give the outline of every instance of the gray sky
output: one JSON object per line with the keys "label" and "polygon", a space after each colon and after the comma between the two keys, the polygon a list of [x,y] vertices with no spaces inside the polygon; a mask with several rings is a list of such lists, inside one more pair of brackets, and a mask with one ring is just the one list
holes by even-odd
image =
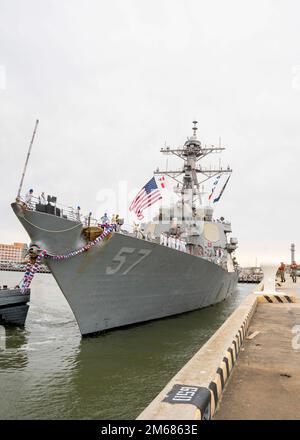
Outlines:
{"label": "gray sky", "polygon": [[100,0],[42,0],[0,0],[0,153],[1,160],[0,211],[0,242],[27,241],[27,237],[8,205],[15,198],[28,145],[36,118],[41,119],[24,188],[34,187],[36,193],[43,191],[57,195],[60,201],[75,206],[79,203],[83,210],[101,211],[97,194],[106,188],[116,189],[119,181],[127,181],[129,191],[144,185],[157,165],[164,168],[165,160],[158,151],[165,144],[179,146],[191,133],[191,120],[198,119],[200,138],[205,142],[217,144],[220,135],[227,149],[223,156],[224,165],[230,164],[235,171],[216,211],[217,216],[223,215],[232,221],[233,233],[239,240],[238,260],[243,264],[254,264],[256,259],[288,260],[290,242],[294,241],[300,253],[299,211],[300,79],[300,6],[298,1],[251,1],[151,0],[113,0],[109,2]]}

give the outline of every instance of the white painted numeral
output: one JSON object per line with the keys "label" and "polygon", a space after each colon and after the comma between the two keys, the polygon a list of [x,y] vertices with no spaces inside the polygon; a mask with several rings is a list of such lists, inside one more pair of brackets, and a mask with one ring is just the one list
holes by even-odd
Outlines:
{"label": "white painted numeral", "polygon": [[147,249],[142,249],[137,253],[142,256],[137,260],[127,269],[123,272],[123,275],[125,275],[127,274],[136,266],[145,258],[151,253],[151,250]]}
{"label": "white painted numeral", "polygon": [[123,246],[114,258],[113,257],[113,262],[119,262],[119,264],[114,268],[113,268],[110,266],[109,265],[106,269],[106,274],[111,275],[117,273],[125,263],[126,261],[126,256],[121,254],[132,254],[135,250],[135,248],[124,247]]}
{"label": "white painted numeral", "polygon": [[[106,274],[108,275],[112,275],[120,271],[120,270],[124,265],[126,262],[126,258],[127,258],[126,254],[133,254],[136,250],[135,248],[123,247],[122,247],[118,253],[117,253],[113,259],[113,263],[114,262],[118,263],[116,267],[107,266],[106,270]],[[135,267],[145,258],[149,255],[152,251],[148,249],[142,249],[138,251],[138,255],[140,256],[133,264],[123,271],[122,275],[126,275],[127,274]]]}

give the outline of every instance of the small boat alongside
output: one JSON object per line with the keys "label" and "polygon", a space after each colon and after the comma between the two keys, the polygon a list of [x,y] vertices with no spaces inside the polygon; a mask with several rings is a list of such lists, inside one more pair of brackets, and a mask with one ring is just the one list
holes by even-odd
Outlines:
{"label": "small boat alongside", "polygon": [[0,325],[20,326],[24,326],[26,320],[29,307],[30,295],[30,289],[25,290],[22,294],[22,289],[18,287],[14,288],[9,288],[6,286],[2,286],[4,287],[0,287]]}

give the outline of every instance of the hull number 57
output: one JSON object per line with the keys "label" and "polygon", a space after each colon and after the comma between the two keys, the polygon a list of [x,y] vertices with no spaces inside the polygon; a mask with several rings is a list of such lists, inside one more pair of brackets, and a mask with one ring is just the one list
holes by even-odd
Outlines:
{"label": "hull number 57", "polygon": [[[106,271],[106,275],[112,275],[122,271],[122,275],[126,275],[144,259],[149,255],[152,251],[148,249],[141,249],[137,251],[135,248],[127,247],[122,247],[118,253],[117,253],[113,259],[113,262],[116,264],[113,266],[107,266]],[[127,258],[130,254],[136,257],[133,263],[128,267],[126,267]],[[129,260],[132,261],[132,256]]]}

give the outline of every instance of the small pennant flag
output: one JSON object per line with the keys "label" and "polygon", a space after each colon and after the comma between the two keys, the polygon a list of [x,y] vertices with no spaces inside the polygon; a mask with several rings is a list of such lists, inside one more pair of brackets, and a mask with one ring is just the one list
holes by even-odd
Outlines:
{"label": "small pennant flag", "polygon": [[162,188],[165,188],[165,178],[163,175],[160,179],[159,177],[159,181]]}
{"label": "small pennant flag", "polygon": [[226,181],[218,197],[216,197],[213,201],[213,203],[215,203],[219,201],[224,191],[231,176],[230,174]]}
{"label": "small pennant flag", "polygon": [[221,176],[219,176],[221,175],[217,176],[216,180],[214,181],[212,190],[210,195],[209,196],[208,200],[211,200],[211,198],[215,190]]}

